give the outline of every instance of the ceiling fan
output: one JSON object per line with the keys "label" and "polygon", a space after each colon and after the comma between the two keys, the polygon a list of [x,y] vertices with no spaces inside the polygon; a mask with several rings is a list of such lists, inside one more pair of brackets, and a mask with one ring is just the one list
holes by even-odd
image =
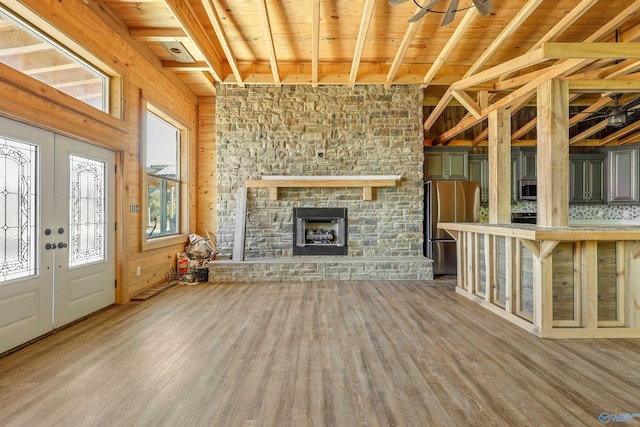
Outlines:
{"label": "ceiling fan", "polygon": [[[440,26],[445,26],[453,21],[456,12],[471,8],[459,9],[458,10],[459,0],[450,0],[448,8],[445,12],[435,11],[433,9],[441,0],[432,0],[424,7],[420,6],[417,0],[413,0],[416,5],[422,9],[407,21],[410,22],[416,22],[429,12],[436,13],[444,13],[444,16]],[[490,0],[472,0],[474,5],[482,16],[489,14],[494,8],[494,6]],[[404,3],[409,0],[389,0],[389,5],[394,6]]]}
{"label": "ceiling fan", "polygon": [[623,127],[630,123],[631,118],[637,111],[636,107],[640,106],[640,97],[633,100],[623,105],[620,104],[620,99],[623,94],[617,94],[610,96],[614,101],[614,105],[607,107],[605,111],[593,114],[589,117],[580,121],[585,121],[595,119],[607,119],[607,126],[616,127]]}

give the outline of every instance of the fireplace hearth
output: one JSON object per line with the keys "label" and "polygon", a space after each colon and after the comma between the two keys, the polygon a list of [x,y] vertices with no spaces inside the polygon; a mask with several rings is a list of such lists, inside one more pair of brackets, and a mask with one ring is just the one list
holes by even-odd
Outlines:
{"label": "fireplace hearth", "polygon": [[294,222],[293,227],[293,255],[298,256],[347,255],[348,251],[347,212],[347,208],[294,208],[293,213]]}

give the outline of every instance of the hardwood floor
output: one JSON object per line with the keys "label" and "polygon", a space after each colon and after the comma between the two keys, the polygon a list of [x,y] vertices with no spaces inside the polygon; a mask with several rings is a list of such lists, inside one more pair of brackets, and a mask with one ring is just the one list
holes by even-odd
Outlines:
{"label": "hardwood floor", "polygon": [[599,413],[640,413],[640,340],[540,340],[455,294],[452,280],[428,282],[356,282],[220,284],[175,287],[144,302],[114,307],[0,359],[0,426],[106,426],[347,426],[572,425],[600,425]]}

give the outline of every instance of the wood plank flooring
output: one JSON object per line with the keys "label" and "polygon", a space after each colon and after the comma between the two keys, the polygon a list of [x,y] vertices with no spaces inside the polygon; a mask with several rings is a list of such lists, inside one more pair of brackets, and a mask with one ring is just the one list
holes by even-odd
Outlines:
{"label": "wood plank flooring", "polygon": [[600,425],[599,413],[640,413],[640,340],[583,340],[551,341],[536,338],[456,294],[452,280],[428,282],[348,282],[213,284],[175,287],[151,299],[109,309],[5,357],[0,359],[0,425],[5,426],[325,426],[433,426]]}

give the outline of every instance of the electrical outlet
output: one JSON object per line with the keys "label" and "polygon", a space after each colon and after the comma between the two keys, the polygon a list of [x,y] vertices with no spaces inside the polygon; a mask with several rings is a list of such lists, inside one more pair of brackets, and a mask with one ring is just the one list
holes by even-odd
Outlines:
{"label": "electrical outlet", "polygon": [[137,266],[136,269],[136,276],[140,276],[141,274],[141,266]]}

